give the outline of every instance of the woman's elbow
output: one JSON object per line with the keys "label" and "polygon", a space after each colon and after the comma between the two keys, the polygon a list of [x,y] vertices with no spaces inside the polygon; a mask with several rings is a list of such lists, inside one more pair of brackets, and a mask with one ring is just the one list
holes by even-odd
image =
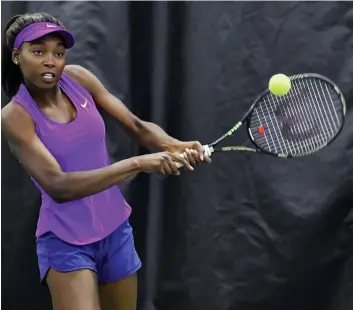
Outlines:
{"label": "woman's elbow", "polygon": [[73,195],[70,190],[63,189],[59,189],[55,188],[56,189],[51,189],[47,192],[50,197],[56,202],[59,203],[59,204],[68,202],[74,200],[74,199]]}
{"label": "woman's elbow", "polygon": [[59,179],[51,182],[50,185],[45,186],[45,190],[50,197],[56,202],[62,204],[60,203],[65,203],[76,199],[74,193],[70,187],[68,186],[66,182]]}

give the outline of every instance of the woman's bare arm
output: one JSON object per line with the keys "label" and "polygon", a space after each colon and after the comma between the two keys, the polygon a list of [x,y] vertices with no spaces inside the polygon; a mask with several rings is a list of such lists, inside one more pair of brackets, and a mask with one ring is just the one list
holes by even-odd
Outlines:
{"label": "woman's bare arm", "polygon": [[60,166],[56,160],[40,140],[35,131],[35,127],[32,119],[26,110],[16,103],[11,102],[2,109],[2,129],[12,151],[26,170],[42,187],[52,198],[58,202],[65,202],[89,196],[97,193],[109,188],[130,177],[140,172],[138,161],[134,158],[123,160],[106,167],[99,169],[87,171],[67,173],[63,172]]}

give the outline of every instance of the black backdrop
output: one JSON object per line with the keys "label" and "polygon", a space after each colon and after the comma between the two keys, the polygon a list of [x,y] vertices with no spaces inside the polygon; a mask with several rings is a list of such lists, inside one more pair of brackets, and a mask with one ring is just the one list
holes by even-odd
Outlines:
{"label": "black backdrop", "polygon": [[[348,103],[347,123],[341,135],[330,147],[311,157],[292,160],[279,160],[260,155],[232,154],[215,157],[212,165],[200,167],[197,171],[175,178],[160,180],[144,174],[125,184],[124,191],[133,208],[132,223],[135,229],[137,247],[144,263],[140,276],[140,309],[177,310],[353,310],[353,304],[353,63],[353,4],[348,2],[147,2],[61,2],[2,2],[2,28],[10,16],[16,13],[46,11],[60,18],[77,35],[77,46],[70,53],[70,62],[84,65],[100,77],[111,91],[122,99],[133,112],[144,119],[158,123],[171,134],[181,139],[196,139],[207,142],[224,132],[242,115],[259,91],[263,90],[270,76],[278,72],[287,73],[316,72],[327,76],[336,82],[343,91]],[[33,307],[39,310],[51,309],[49,294],[38,282],[34,236],[40,201],[39,193],[9,151],[6,142],[2,139],[2,305],[4,310],[15,310]],[[105,115],[109,151],[114,161],[145,152],[121,130],[117,122]],[[241,144],[245,137],[234,138]],[[9,100],[2,95],[3,106]]]}

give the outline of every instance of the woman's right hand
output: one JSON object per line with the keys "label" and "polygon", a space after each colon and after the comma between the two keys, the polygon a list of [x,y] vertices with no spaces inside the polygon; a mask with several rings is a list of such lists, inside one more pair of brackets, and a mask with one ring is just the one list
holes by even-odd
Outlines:
{"label": "woman's right hand", "polygon": [[146,155],[135,157],[136,162],[137,161],[140,171],[148,173],[155,172],[162,175],[180,175],[180,172],[176,165],[176,161],[180,163],[187,169],[192,171],[194,169],[188,161],[176,154],[169,152],[160,152],[158,153],[154,153]]}

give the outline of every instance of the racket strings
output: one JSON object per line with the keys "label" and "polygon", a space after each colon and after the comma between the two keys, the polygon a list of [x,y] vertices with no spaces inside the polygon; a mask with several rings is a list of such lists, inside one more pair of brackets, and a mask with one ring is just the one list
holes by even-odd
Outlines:
{"label": "racket strings", "polygon": [[[325,81],[315,78],[292,80],[292,89],[287,95],[280,97],[267,93],[260,101],[258,105],[253,112],[250,123],[250,129],[255,142],[262,148],[273,153],[300,155],[311,153],[327,144],[340,129],[342,124],[342,106],[341,99],[337,92]],[[264,127],[264,134],[258,131],[259,127]]]}

